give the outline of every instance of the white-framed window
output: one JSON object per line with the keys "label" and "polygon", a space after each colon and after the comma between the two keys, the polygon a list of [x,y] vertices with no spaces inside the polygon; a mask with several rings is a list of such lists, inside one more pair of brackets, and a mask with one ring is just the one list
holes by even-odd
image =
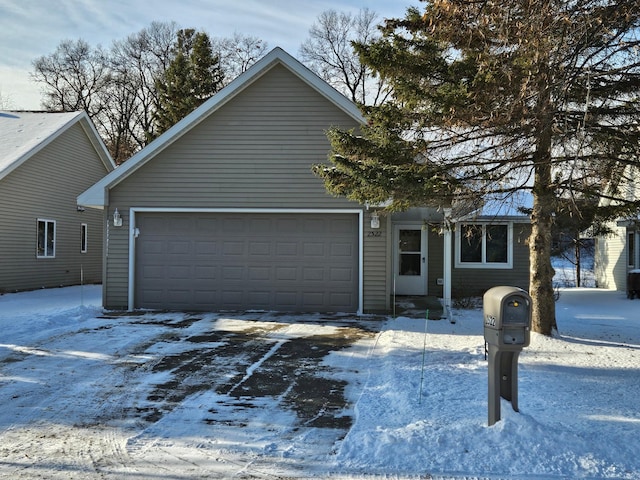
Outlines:
{"label": "white-framed window", "polygon": [[86,223],[82,223],[81,226],[81,253],[87,253],[88,228],[88,226]]}
{"label": "white-framed window", "polygon": [[456,232],[455,255],[455,268],[486,268],[505,269],[513,267],[513,228],[511,223],[467,223],[458,225]]}
{"label": "white-framed window", "polygon": [[54,220],[41,219],[37,219],[37,258],[54,258],[55,256],[56,223]]}

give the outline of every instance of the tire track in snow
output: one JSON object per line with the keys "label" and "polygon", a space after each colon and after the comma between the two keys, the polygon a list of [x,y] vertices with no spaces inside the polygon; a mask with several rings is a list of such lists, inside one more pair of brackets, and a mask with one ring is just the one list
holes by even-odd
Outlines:
{"label": "tire track in snow", "polygon": [[247,368],[245,376],[237,383],[231,388],[227,394],[230,395],[239,387],[249,379],[251,378],[253,374],[260,366],[277,352],[283,344],[289,340],[280,340],[261,358],[256,362],[251,365]]}

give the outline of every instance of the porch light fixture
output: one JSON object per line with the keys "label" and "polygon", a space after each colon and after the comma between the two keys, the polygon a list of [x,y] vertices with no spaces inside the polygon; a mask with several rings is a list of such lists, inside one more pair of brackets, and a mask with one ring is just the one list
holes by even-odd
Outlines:
{"label": "porch light fixture", "polygon": [[379,229],[380,227],[380,221],[378,213],[375,211],[371,213],[371,228],[374,229]]}
{"label": "porch light fixture", "polygon": [[122,218],[118,211],[118,209],[116,208],[113,214],[113,223],[114,227],[121,227],[122,225]]}

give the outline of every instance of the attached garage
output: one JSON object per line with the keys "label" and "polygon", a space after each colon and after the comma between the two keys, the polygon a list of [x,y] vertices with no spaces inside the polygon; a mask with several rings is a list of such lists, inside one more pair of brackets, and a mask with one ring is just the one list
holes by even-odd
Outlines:
{"label": "attached garage", "polygon": [[210,311],[247,309],[302,312],[357,312],[360,307],[360,281],[359,212],[245,212],[182,212],[139,211],[134,214],[136,238],[132,239],[134,252],[133,285],[134,308]]}
{"label": "attached garage", "polygon": [[390,292],[388,281],[389,252],[385,221],[371,227],[373,210],[351,199],[329,195],[322,180],[313,173],[314,166],[326,164],[331,146],[326,134],[329,127],[352,130],[365,122],[357,106],[284,51],[277,47],[202,105],[78,197],[78,204],[104,210],[104,247],[103,306],[110,310],[244,311],[327,312],[371,313],[390,310]]}

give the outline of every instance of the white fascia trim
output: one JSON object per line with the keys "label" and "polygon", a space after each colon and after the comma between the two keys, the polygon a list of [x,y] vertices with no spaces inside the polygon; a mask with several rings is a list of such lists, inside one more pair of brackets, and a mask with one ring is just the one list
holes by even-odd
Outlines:
{"label": "white fascia trim", "polygon": [[128,311],[134,311],[135,252],[136,226],[136,213],[261,213],[267,214],[271,213],[324,214],[328,213],[345,214],[357,214],[359,227],[358,238],[358,306],[357,315],[362,315],[363,309],[363,266],[364,248],[363,244],[364,234],[364,213],[362,209],[321,209],[269,208],[262,209],[250,208],[193,208],[147,207],[130,207],[129,212],[129,247],[128,282]]}

